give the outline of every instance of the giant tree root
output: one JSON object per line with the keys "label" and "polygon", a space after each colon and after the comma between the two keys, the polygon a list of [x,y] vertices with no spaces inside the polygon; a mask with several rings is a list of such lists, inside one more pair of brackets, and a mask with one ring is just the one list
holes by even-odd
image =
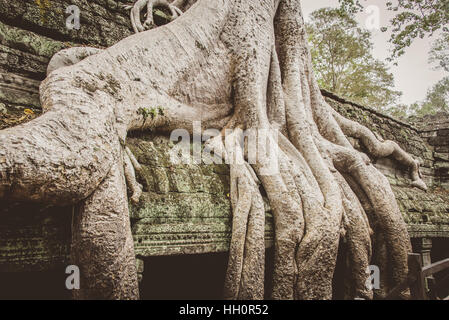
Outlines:
{"label": "giant tree root", "polygon": [[123,178],[123,166],[118,162],[112,167],[108,176],[91,196],[77,206],[77,211],[74,217],[72,231],[72,243],[71,258],[80,268],[80,289],[72,291],[75,299],[117,299],[126,300],[139,298],[133,238],[131,232],[125,182]]}
{"label": "giant tree root", "polygon": [[[409,168],[413,185],[422,189],[427,188],[419,175],[419,164],[394,142],[380,141],[366,128],[339,115],[324,100],[313,75],[299,0],[221,0],[199,0],[186,13],[164,27],[136,34],[105,50],[92,50],[86,59],[78,59],[80,50],[68,51],[55,58],[47,78],[41,86],[41,96],[45,114],[22,126],[0,131],[0,197],[60,204],[82,203],[74,224],[73,245],[73,262],[81,267],[82,281],[78,298],[137,298],[137,280],[128,219],[125,180],[130,188],[132,201],[138,201],[141,188],[134,176],[140,165],[124,147],[128,130],[147,129],[169,132],[176,129],[192,130],[192,124],[201,120],[201,129],[218,128],[223,134],[208,141],[214,152],[229,160],[239,155],[241,161],[231,163],[231,197],[233,213],[233,230],[227,276],[225,282],[225,297],[229,299],[262,299],[264,295],[264,209],[259,184],[264,188],[274,216],[275,248],[272,298],[278,299],[331,299],[334,273],[339,247],[346,247],[345,297],[369,299],[383,295],[407,277],[407,255],[411,247],[406,227],[387,179],[372,165],[369,156],[354,149],[347,137],[359,139],[373,157],[392,157]],[[381,291],[373,291],[365,286],[369,264],[378,264],[381,272]],[[138,110],[153,106],[164,107],[163,115],[144,122]],[[137,1],[133,25],[140,32],[140,10],[158,1]],[[241,132],[251,132],[266,143],[254,143]],[[169,4],[183,10],[193,1],[179,1]],[[226,144],[227,129],[231,138],[242,143]],[[75,62],[72,66],[64,60],[68,56]]]}

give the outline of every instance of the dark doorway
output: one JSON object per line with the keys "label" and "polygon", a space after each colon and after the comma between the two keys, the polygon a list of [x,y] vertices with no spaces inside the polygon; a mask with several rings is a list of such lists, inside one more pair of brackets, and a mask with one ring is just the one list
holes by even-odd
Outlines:
{"label": "dark doorway", "polygon": [[[445,238],[434,238],[432,241],[432,248],[431,255],[432,263],[438,262],[445,259],[449,258],[449,239]],[[435,281],[436,279],[436,284],[440,284],[443,286],[437,291],[437,295],[442,298],[449,296],[449,270],[447,269],[434,275]]]}
{"label": "dark doorway", "polygon": [[[228,253],[218,253],[216,254],[184,255],[174,256],[153,257],[145,259],[145,266],[144,275],[140,287],[141,299],[148,300],[218,300],[223,299],[223,288],[228,260]],[[265,290],[267,293],[271,292],[272,258],[273,250],[267,250],[266,257],[266,285]]]}
{"label": "dark doorway", "polygon": [[65,268],[61,267],[53,270],[38,272],[18,272],[0,273],[0,300],[10,299],[25,300],[63,300],[70,299],[71,295],[70,291],[65,288],[65,281],[67,276],[65,273]]}
{"label": "dark doorway", "polygon": [[197,300],[218,299],[222,299],[222,293],[227,263],[227,254],[203,254],[199,255],[190,255],[168,256],[146,258],[144,274],[140,288],[141,290],[141,299],[148,300],[160,299],[165,300],[192,299]]}
{"label": "dark doorway", "polygon": [[[223,288],[228,260],[228,253],[168,256],[146,258],[144,275],[140,287],[141,300],[176,300],[180,299],[199,300],[218,300],[223,299]],[[50,270],[38,272],[8,272],[0,273],[0,300],[10,299],[27,300],[62,300],[71,299],[71,292],[65,288],[66,275],[64,266]],[[270,294],[272,290],[273,260],[274,250],[270,249],[266,251],[265,282],[265,299],[270,299]]]}

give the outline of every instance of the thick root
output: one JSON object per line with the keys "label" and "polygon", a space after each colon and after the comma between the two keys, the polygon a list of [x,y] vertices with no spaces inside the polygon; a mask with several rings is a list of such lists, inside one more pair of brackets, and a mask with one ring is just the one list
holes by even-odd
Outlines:
{"label": "thick root", "polygon": [[126,146],[124,154],[124,172],[126,180],[127,185],[131,191],[132,195],[131,197],[131,201],[136,204],[139,202],[143,189],[142,185],[137,182],[136,177],[136,173],[135,175],[136,170],[140,170],[141,168],[131,151]]}
{"label": "thick root", "polygon": [[333,110],[334,117],[341,127],[341,128],[345,134],[351,137],[359,139],[367,149],[369,153],[375,157],[382,158],[391,156],[399,162],[403,164],[410,169],[413,186],[426,191],[427,187],[421,176],[419,169],[420,165],[419,161],[414,159],[399,146],[396,142],[388,140],[386,141],[379,141],[373,133],[372,131],[360,124],[351,120],[345,118]]}
{"label": "thick root", "polygon": [[408,235],[407,228],[397,204],[395,198],[388,181],[375,167],[370,164],[367,165],[357,151],[334,145],[327,142],[326,145],[336,167],[339,171],[348,173],[354,178],[363,190],[373,206],[375,223],[379,226],[375,230],[383,233],[388,251],[388,256],[390,263],[388,273],[391,274],[391,281],[392,285],[400,284],[407,277],[408,271],[407,256],[411,249],[410,239]]}
{"label": "thick root", "polygon": [[270,176],[260,175],[261,167],[254,166],[259,175],[268,197],[274,218],[275,240],[275,255],[274,260],[275,268],[273,278],[273,287],[272,298],[283,300],[295,298],[295,289],[298,273],[296,257],[298,246],[304,234],[303,204],[295,182],[294,175],[299,174],[294,172],[281,154],[279,163],[280,169],[280,173]]}
{"label": "thick root", "polygon": [[225,284],[224,299],[246,299],[259,300],[264,298],[264,253],[265,247],[264,242],[265,212],[262,197],[259,190],[259,183],[250,172],[253,169],[247,165],[231,165],[231,194],[233,206],[233,217],[232,230],[233,230],[229,254],[229,260]]}
{"label": "thick root", "polygon": [[369,300],[373,299],[373,291],[365,285],[368,277],[367,270],[371,262],[372,250],[371,237],[373,233],[365,213],[358,199],[345,180],[339,173],[334,173],[338,181],[344,197],[343,203],[344,209],[342,228],[343,232],[342,238],[348,251],[347,254],[347,271],[346,275],[347,283],[349,283],[350,289],[346,294],[346,299],[362,299]]}
{"label": "thick root", "polygon": [[[97,54],[104,50],[90,47],[75,47],[60,51],[52,57],[47,68],[47,75],[56,70],[65,67],[73,65],[81,61],[90,56]],[[135,173],[136,171],[140,172],[142,169],[140,165],[128,147],[125,147],[124,158],[124,171],[127,184],[130,189],[132,194],[131,199],[132,203],[138,203],[142,193],[142,186],[137,182]]]}
{"label": "thick root", "polygon": [[253,169],[243,158],[244,151],[242,142],[243,138],[241,130],[235,130],[232,134],[226,138],[226,148],[222,141],[222,137],[218,136],[209,140],[206,145],[209,150],[214,150],[215,154],[226,160],[230,165],[230,176],[231,180],[230,189],[231,202],[233,210],[232,235],[229,253],[229,258],[224,289],[224,299],[262,300],[264,296],[265,237],[265,210],[263,200],[259,188],[260,182]]}
{"label": "thick root", "polygon": [[96,48],[90,47],[73,47],[66,49],[62,50],[55,54],[51,59],[47,67],[47,76],[52,72],[63,67],[70,66],[75,64],[83,60],[88,57],[99,53],[104,50]]}
{"label": "thick root", "polygon": [[265,209],[263,199],[259,190],[253,192],[252,202],[249,217],[245,247],[245,255],[242,274],[241,286],[239,292],[239,298],[248,300],[263,300],[265,292],[264,288],[265,274]]}
{"label": "thick root", "polygon": [[[165,7],[169,9],[171,13],[171,19],[173,20],[180,16],[182,12],[178,7],[170,3],[166,0],[139,0],[131,7],[126,7],[131,9],[130,16],[131,21],[133,28],[136,33],[142,32],[146,30],[149,30],[155,27],[153,16],[153,8],[157,6],[161,6]],[[147,8],[146,19],[142,25],[141,21],[139,16],[146,6]]]}
{"label": "thick root", "polygon": [[113,166],[108,176],[91,196],[79,205],[73,223],[71,260],[74,264],[80,267],[81,283],[81,289],[74,291],[74,299],[118,299],[122,300],[135,299],[139,297],[133,238],[131,233],[125,184],[122,166],[120,162]]}

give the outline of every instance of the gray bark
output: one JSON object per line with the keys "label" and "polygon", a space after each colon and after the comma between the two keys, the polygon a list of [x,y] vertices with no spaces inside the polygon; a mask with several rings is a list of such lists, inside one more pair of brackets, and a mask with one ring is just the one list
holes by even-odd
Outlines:
{"label": "gray bark", "polygon": [[[129,165],[132,160],[123,149],[128,131],[145,128],[166,132],[181,128],[191,131],[193,121],[201,121],[204,129],[279,129],[280,135],[271,130],[270,139],[279,142],[262,150],[277,155],[280,171],[266,176],[264,163],[231,165],[231,197],[234,212],[233,233],[225,290],[226,299],[263,299],[264,248],[262,200],[257,186],[260,180],[267,193],[275,219],[275,266],[273,299],[330,299],[339,241],[342,237],[348,243],[352,290],[348,297],[371,298],[374,294],[364,287],[364,273],[373,255],[388,260],[383,271],[387,275],[383,284],[385,290],[403,280],[407,274],[407,254],[410,249],[409,236],[387,179],[373,167],[366,155],[355,150],[346,137],[358,138],[371,154],[378,157],[392,156],[410,168],[414,186],[424,188],[417,162],[392,142],[380,141],[367,129],[338,115],[323,99],[313,75],[299,0],[199,0],[186,12],[170,24],[131,36],[103,51],[97,52],[71,66],[53,68],[41,86],[41,98],[45,114],[27,124],[0,131],[0,197],[63,204],[81,203],[74,230],[73,259],[82,266],[84,286],[77,298],[137,298],[137,280],[126,206],[125,171],[128,184],[136,183]],[[144,121],[137,111],[148,106],[163,106],[165,115]],[[225,157],[235,151],[227,149],[219,137],[209,144],[221,147]],[[183,11],[191,5],[190,1],[176,1]],[[373,242],[373,230],[381,235],[382,241]],[[242,147],[242,153],[248,158],[248,147]],[[138,186],[134,184],[134,193],[138,199]]]}

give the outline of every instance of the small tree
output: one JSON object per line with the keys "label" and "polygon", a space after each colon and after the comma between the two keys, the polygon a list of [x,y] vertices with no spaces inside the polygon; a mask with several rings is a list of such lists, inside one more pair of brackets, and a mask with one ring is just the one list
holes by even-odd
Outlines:
{"label": "small tree", "polygon": [[[410,109],[414,115],[421,116],[428,114],[434,114],[438,112],[449,112],[449,76],[446,76],[430,88],[427,93],[425,100],[421,102],[417,102],[411,105]],[[437,70],[443,70],[449,73],[449,33],[443,33],[433,44],[430,53],[429,62],[434,64],[434,68]]]}
{"label": "small tree", "polygon": [[428,90],[426,97],[424,101],[420,102],[413,103],[410,107],[411,114],[418,116],[423,116],[429,114],[435,114],[439,112],[449,112],[449,77],[445,77]]}
{"label": "small tree", "polygon": [[442,69],[449,73],[449,33],[445,33],[438,38],[433,44],[431,49],[429,58],[429,62],[434,64],[436,69]]}
{"label": "small tree", "polygon": [[307,29],[314,69],[320,86],[352,101],[382,110],[386,110],[388,106],[395,104],[402,93],[394,90],[394,76],[389,72],[386,64],[372,57],[372,50],[371,33],[360,28],[352,15],[341,10],[329,8],[323,8],[311,13],[311,22],[307,24]]}

